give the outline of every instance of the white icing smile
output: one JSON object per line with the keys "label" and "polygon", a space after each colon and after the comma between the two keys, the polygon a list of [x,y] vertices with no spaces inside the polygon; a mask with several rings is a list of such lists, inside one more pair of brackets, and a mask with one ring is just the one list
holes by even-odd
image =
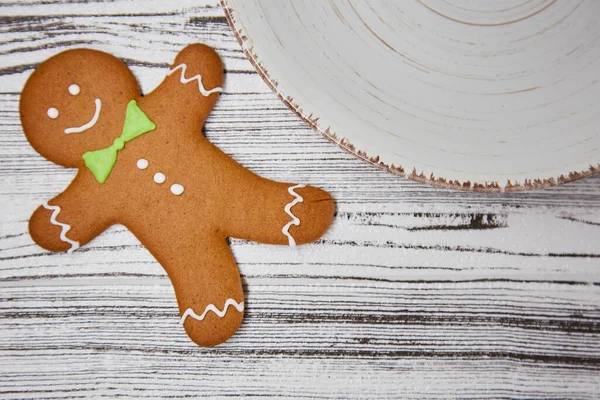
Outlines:
{"label": "white icing smile", "polygon": [[85,124],[81,126],[77,127],[66,128],[64,131],[65,134],[80,133],[85,131],[93,127],[98,121],[102,105],[101,99],[97,98],[95,100],[95,112],[91,120]]}

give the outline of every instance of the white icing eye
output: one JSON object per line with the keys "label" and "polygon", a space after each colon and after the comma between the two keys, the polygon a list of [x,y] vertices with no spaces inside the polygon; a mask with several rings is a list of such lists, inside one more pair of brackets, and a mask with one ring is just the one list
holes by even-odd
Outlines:
{"label": "white icing eye", "polygon": [[52,107],[48,109],[47,112],[48,117],[52,119],[56,119],[59,115],[59,113],[58,109]]}
{"label": "white icing eye", "polygon": [[184,192],[184,188],[182,185],[178,184],[173,184],[170,188],[171,192],[175,195],[179,196],[180,195]]}
{"label": "white icing eye", "polygon": [[147,168],[149,164],[148,160],[142,158],[137,161],[137,168],[141,169],[143,170]]}
{"label": "white icing eye", "polygon": [[73,95],[78,95],[80,92],[80,87],[76,84],[71,84],[68,89],[70,94]]}
{"label": "white icing eye", "polygon": [[154,176],[153,178],[155,183],[161,184],[165,182],[166,178],[166,177],[163,173],[159,172],[157,172]]}

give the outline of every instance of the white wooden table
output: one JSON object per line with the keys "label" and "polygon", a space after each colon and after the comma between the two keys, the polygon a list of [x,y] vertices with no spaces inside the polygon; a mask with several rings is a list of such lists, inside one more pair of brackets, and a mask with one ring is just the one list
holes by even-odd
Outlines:
{"label": "white wooden table", "polygon": [[[0,398],[162,397],[355,399],[412,398],[599,398],[600,389],[600,176],[543,191],[507,194],[480,194],[441,190],[399,178],[349,156],[306,127],[262,82],[242,53],[217,1],[186,0],[40,1],[1,0],[0,9]],[[249,169],[272,179],[310,183],[332,192],[338,204],[333,227],[319,242],[294,249],[230,240],[244,280],[247,310],[244,326],[227,343],[208,350],[193,345],[181,329],[172,288],[161,267],[129,232],[117,225],[72,255],[49,253],[36,246],[27,233],[27,220],[37,206],[64,189],[75,172],[49,163],[30,148],[21,131],[18,113],[19,91],[36,64],[63,49],[83,46],[107,51],[127,61],[147,93],[160,82],[175,54],[190,42],[204,42],[217,48],[227,69],[225,91],[204,129],[208,138]]]}

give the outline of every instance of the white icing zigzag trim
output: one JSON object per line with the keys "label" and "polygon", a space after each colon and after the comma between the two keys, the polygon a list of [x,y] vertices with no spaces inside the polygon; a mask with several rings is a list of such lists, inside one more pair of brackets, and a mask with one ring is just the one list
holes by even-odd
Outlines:
{"label": "white icing zigzag trim", "polygon": [[176,70],[181,69],[181,74],[180,81],[182,84],[186,84],[195,80],[198,82],[199,91],[203,96],[207,97],[211,94],[217,92],[222,92],[222,87],[216,87],[210,90],[206,90],[202,82],[202,77],[198,74],[190,78],[185,78],[185,76],[187,65],[183,63],[169,70],[167,76],[172,75]]}
{"label": "white icing zigzag trim", "polygon": [[62,209],[58,206],[52,206],[45,202],[42,206],[48,210],[53,211],[50,220],[51,224],[61,227],[60,239],[64,242],[71,244],[71,248],[68,251],[69,254],[75,250],[80,247],[79,242],[71,240],[65,235],[71,228],[69,224],[58,222],[56,218]]}
{"label": "white icing zigzag trim", "polygon": [[299,184],[288,188],[288,192],[295,197],[291,202],[286,205],[284,209],[287,214],[293,219],[285,225],[282,229],[282,233],[288,237],[289,247],[295,247],[296,245],[295,239],[293,238],[289,232],[289,228],[293,225],[298,226],[300,225],[300,220],[291,212],[291,208],[304,200],[301,196],[294,191],[294,189],[301,188],[305,187],[305,185]]}
{"label": "white icing zigzag trim", "polygon": [[226,300],[224,307],[222,311],[217,308],[214,304],[209,304],[201,315],[197,315],[192,308],[188,308],[184,313],[180,320],[180,324],[183,325],[185,321],[188,316],[193,318],[199,321],[201,321],[205,318],[206,314],[210,311],[214,312],[219,318],[223,318],[226,314],[229,306],[233,306],[237,311],[242,312],[244,311],[244,302],[239,303],[230,298]]}

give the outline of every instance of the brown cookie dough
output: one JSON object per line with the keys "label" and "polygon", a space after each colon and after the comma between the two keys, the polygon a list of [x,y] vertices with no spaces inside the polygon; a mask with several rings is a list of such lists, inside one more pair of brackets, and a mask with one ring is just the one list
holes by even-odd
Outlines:
{"label": "brown cookie dough", "polygon": [[55,251],[72,251],[87,243],[113,224],[123,224],[143,243],[167,272],[174,286],[183,325],[192,340],[201,346],[212,346],[227,340],[238,328],[243,318],[244,298],[239,273],[226,238],[233,237],[273,244],[293,245],[311,242],[323,235],[333,219],[334,201],[328,193],[315,187],[270,181],[247,170],[210,143],[200,132],[220,93],[223,80],[223,67],[217,53],[207,45],[195,44],[186,47],[178,54],[165,79],[155,91],[143,97],[134,76],[125,64],[109,54],[87,49],[70,50],[59,54],[42,63],[32,74],[21,93],[20,112],[23,129],[33,148],[50,161],[66,167],[78,168],[78,173],[66,190],[37,209],[30,219],[29,228],[33,240],[44,248]]}

